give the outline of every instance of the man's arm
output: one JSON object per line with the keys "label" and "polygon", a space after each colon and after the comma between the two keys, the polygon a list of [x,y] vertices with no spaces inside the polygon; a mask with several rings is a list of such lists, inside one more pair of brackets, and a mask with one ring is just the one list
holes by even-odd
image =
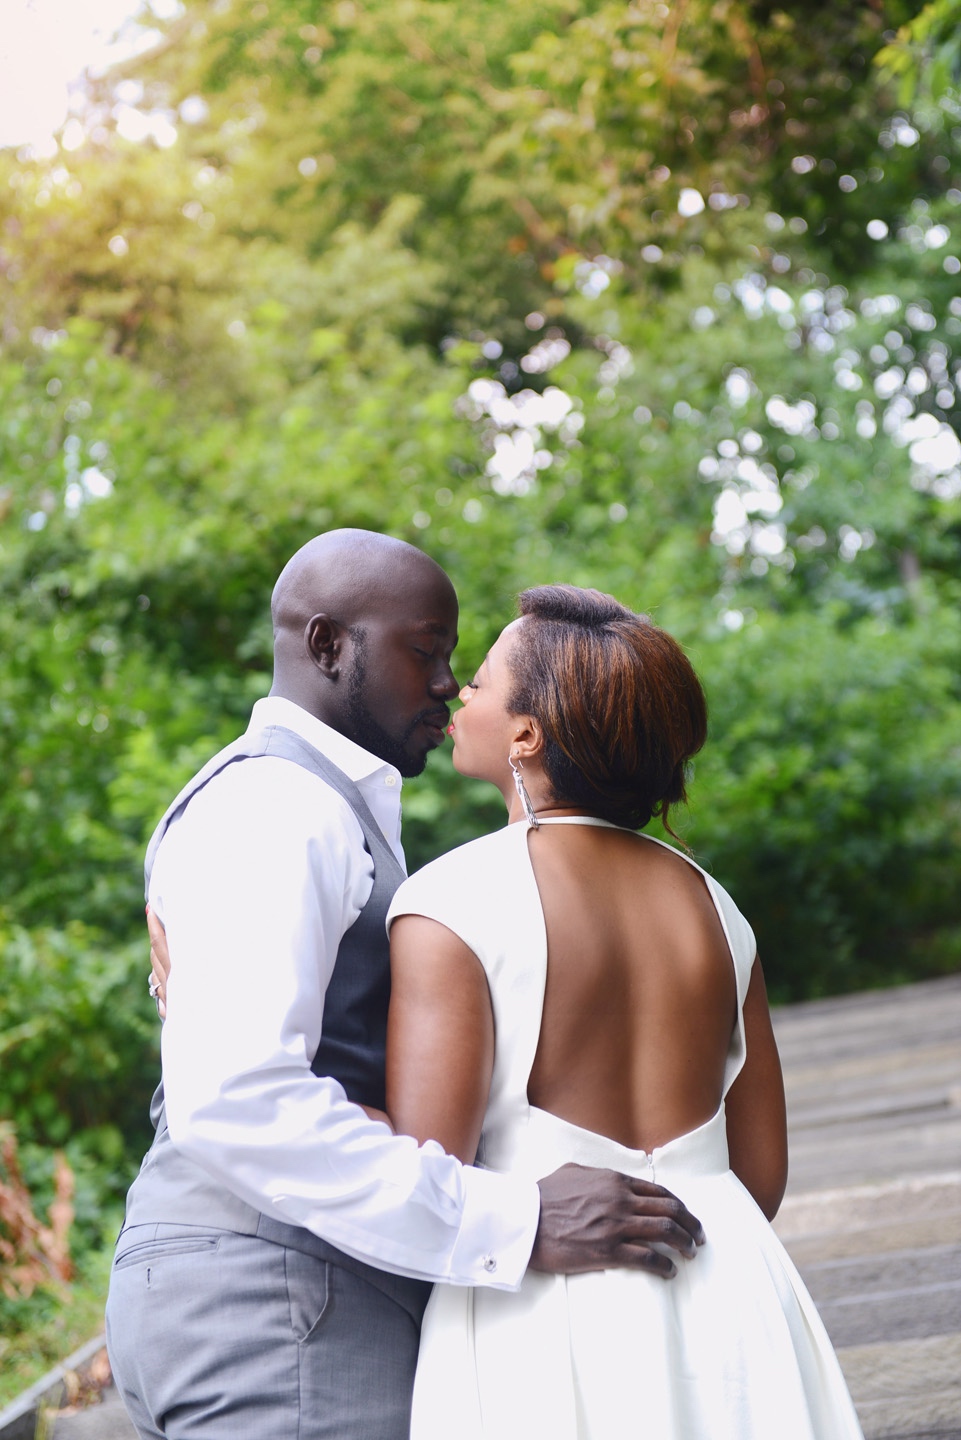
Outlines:
{"label": "man's arm", "polygon": [[164,838],[152,872],[150,903],[167,930],[172,960],[162,1037],[166,1113],[171,1141],[182,1154],[247,1203],[276,1219],[307,1228],[358,1259],[415,1278],[510,1289],[520,1284],[533,1246],[539,1199],[535,1183],[463,1167],[437,1145],[419,1147],[349,1102],[336,1079],[311,1074],[310,1065],[320,1039],[326,987],[343,934],[352,926],[370,893],[372,864],[354,815],[330,786],[283,761],[266,758],[228,768],[199,793]]}

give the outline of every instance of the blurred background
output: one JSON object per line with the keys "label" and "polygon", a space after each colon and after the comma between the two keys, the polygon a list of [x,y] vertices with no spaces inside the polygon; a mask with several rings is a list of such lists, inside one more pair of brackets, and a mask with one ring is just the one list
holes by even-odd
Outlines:
{"label": "blurred background", "polygon": [[[771,3],[767,0],[335,0],[5,1],[0,92],[0,1170],[0,1404],[99,1326],[106,1264],[124,1193],[149,1138],[145,1106],[159,1067],[141,898],[143,845],[171,795],[205,758],[239,731],[270,678],[269,590],[289,555],[315,533],[344,524],[383,530],[421,546],[449,570],[462,598],[458,675],[468,676],[527,585],[556,580],[600,587],[651,616],[684,643],[708,690],[712,728],[680,827],[696,858],[730,888],[755,927],[774,1002],[887,985],[961,969],[961,0]],[[444,752],[404,792],[410,868],[502,821],[500,798],[454,776]]]}

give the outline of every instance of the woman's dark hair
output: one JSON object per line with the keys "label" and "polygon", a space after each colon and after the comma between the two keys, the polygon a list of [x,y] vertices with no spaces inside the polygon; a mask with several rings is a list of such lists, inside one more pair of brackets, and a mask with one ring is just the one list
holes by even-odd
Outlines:
{"label": "woman's dark hair", "polygon": [[628,829],[639,829],[657,814],[670,834],[668,807],[686,799],[684,767],[705,742],[707,730],[706,702],[699,680],[677,641],[603,592],[566,585],[548,585],[525,590],[517,600],[524,623],[515,629],[510,660],[513,678],[508,707],[512,713],[528,713],[539,719],[545,734],[544,764],[556,803],[583,808]]}

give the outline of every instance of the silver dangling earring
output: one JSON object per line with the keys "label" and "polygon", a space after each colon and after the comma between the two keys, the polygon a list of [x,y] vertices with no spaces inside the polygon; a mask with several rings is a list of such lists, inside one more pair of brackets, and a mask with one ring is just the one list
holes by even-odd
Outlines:
{"label": "silver dangling earring", "polygon": [[518,796],[522,803],[528,823],[532,828],[539,828],[539,823],[531,799],[524,782],[521,762],[515,763],[513,755],[509,754],[509,762]]}

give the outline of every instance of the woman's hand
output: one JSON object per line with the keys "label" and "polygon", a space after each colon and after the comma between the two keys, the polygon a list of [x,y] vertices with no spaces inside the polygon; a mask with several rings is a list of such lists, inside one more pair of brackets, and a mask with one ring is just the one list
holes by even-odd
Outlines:
{"label": "woman's hand", "polygon": [[389,1117],[384,1111],[368,1105],[361,1105],[360,1108],[364,1110],[368,1117],[372,1120],[384,1123],[393,1131],[393,1127]]}
{"label": "woman's hand", "polygon": [[148,905],[146,911],[147,926],[151,945],[150,952],[151,972],[148,984],[149,993],[156,1002],[158,1014],[161,1020],[166,1019],[166,985],[170,970],[170,960],[164,927],[154,914]]}

